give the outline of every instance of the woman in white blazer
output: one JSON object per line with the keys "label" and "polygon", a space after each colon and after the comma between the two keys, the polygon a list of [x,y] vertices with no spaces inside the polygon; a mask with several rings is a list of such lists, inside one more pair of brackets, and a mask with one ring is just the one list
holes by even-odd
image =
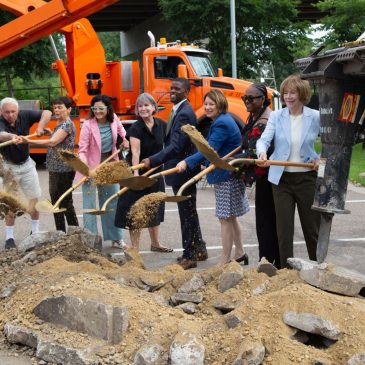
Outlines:
{"label": "woman in white blazer", "polygon": [[[311,89],[308,81],[300,79],[299,75],[291,75],[283,81],[280,88],[281,100],[287,107],[271,113],[265,130],[256,145],[256,151],[259,159],[264,160],[268,159],[266,153],[273,139],[274,141],[274,151],[269,159],[297,162],[315,162],[320,158],[314,149],[314,143],[319,133],[320,123],[319,112],[304,106],[309,102],[311,95]],[[313,202],[317,172],[308,168],[276,166],[270,166],[268,179],[272,184],[276,215],[276,222],[279,246],[281,266],[286,267],[288,258],[294,256],[293,249],[295,207],[297,207],[310,260],[316,260],[316,251],[320,219],[320,214],[311,208]]]}

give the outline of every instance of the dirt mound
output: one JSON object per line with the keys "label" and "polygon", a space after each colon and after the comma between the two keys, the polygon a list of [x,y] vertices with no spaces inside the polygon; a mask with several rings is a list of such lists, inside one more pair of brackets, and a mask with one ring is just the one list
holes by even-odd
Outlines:
{"label": "dirt mound", "polygon": [[[295,270],[280,270],[276,276],[270,277],[253,269],[246,270],[240,283],[223,293],[217,291],[221,273],[229,271],[241,270],[237,262],[196,272],[183,271],[179,265],[171,265],[157,271],[146,271],[131,261],[122,266],[110,261],[96,251],[83,245],[75,234],[53,245],[36,249],[31,260],[25,261],[23,255],[14,251],[1,253],[0,262],[0,285],[1,289],[13,287],[13,294],[0,298],[0,329],[8,322],[13,322],[41,332],[75,348],[82,348],[88,345],[100,345],[103,341],[41,321],[31,312],[44,298],[63,295],[92,299],[106,304],[127,306],[129,313],[129,326],[126,336],[121,343],[109,347],[106,353],[111,354],[123,364],[133,364],[134,353],[145,343],[159,343],[167,352],[176,333],[185,329],[197,335],[205,347],[205,364],[213,365],[232,364],[236,358],[242,343],[262,342],[267,350],[263,364],[304,364],[313,365],[317,360],[330,364],[345,364],[352,355],[365,350],[365,299],[346,297],[328,293],[308,285],[302,281]],[[283,314],[288,311],[312,313],[332,322],[338,326],[341,332],[340,339],[331,346],[325,349],[308,346],[291,338],[295,330],[283,323]],[[197,291],[203,295],[203,301],[195,306],[195,314],[186,314],[181,307],[172,305],[170,299],[182,285],[191,279],[194,275],[200,275],[204,284]],[[240,318],[241,322],[235,328],[228,328],[224,311],[220,310],[223,302],[223,307],[230,307],[229,314]],[[108,360],[103,360],[104,353],[100,353],[100,364],[113,364]]]}

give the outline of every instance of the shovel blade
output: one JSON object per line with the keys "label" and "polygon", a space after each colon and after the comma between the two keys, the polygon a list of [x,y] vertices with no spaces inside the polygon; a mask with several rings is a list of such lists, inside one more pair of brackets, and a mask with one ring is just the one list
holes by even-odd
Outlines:
{"label": "shovel blade", "polygon": [[66,209],[62,208],[54,208],[54,207],[50,201],[46,200],[41,200],[43,201],[38,201],[35,206],[36,210],[40,212],[49,213],[57,213],[66,211]]}
{"label": "shovel blade", "polygon": [[181,202],[191,198],[191,196],[168,196],[163,199],[167,202]]}
{"label": "shovel blade", "polygon": [[58,152],[64,161],[76,171],[77,171],[81,173],[86,176],[89,176],[90,170],[89,172],[89,167],[75,155],[71,152],[66,150],[60,150]]}
{"label": "shovel blade", "polygon": [[142,190],[146,188],[150,187],[156,183],[157,181],[156,179],[147,177],[145,176],[134,176],[132,177],[126,178],[119,181],[119,184],[124,187],[126,187],[132,190]]}

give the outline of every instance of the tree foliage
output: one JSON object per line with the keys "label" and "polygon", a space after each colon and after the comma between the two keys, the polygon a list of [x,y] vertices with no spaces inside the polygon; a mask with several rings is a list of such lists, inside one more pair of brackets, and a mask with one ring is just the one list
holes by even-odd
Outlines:
{"label": "tree foliage", "polygon": [[324,39],[329,46],[336,47],[343,42],[350,42],[356,40],[365,30],[365,0],[353,0],[349,1],[337,0],[322,0],[317,5],[319,9],[325,12],[329,12],[329,14],[322,19],[320,23],[323,23],[323,29],[327,30],[328,34]]}
{"label": "tree foliage", "polygon": [[[294,71],[293,61],[298,42],[305,38],[306,24],[293,21],[297,14],[296,6],[297,2],[289,0],[273,0],[269,1],[249,0],[236,0],[236,33],[237,55],[237,67],[240,78],[257,78],[262,64],[273,63],[276,73],[281,78]],[[213,61],[222,66],[226,75],[231,73],[230,13],[230,0],[213,0],[206,2],[198,0],[158,0],[164,16],[171,25],[171,35],[176,39],[195,41],[208,39],[208,48],[214,52]]]}
{"label": "tree foliage", "polygon": [[110,61],[114,61],[120,59],[121,57],[121,53],[120,36],[119,32],[98,32],[97,34],[99,39],[103,46],[104,47],[106,60]]}

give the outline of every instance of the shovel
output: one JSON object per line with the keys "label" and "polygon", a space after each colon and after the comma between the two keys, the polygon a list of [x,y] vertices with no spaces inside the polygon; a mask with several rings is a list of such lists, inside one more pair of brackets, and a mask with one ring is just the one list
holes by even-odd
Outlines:
{"label": "shovel", "polygon": [[[88,214],[97,215],[101,215],[107,213],[107,207],[111,201],[128,191],[129,189],[128,187],[124,187],[121,189],[116,193],[110,196],[104,203],[100,210],[94,209],[92,209],[84,210],[83,213]],[[158,166],[153,168],[152,168],[139,177],[145,177],[145,178],[157,169],[160,167]]]}
{"label": "shovel", "polygon": [[[193,177],[181,186],[176,195],[176,197],[181,196],[182,196],[183,191],[188,187],[196,183],[204,176],[211,172],[216,168],[218,167],[213,164],[211,164],[206,168]],[[222,158],[223,161],[227,159],[242,149],[240,145],[223,157]]]}
{"label": "shovel", "polygon": [[[12,139],[1,143],[0,144],[0,148],[14,144],[14,140]],[[25,136],[21,136],[27,138],[37,137],[41,137],[42,136],[38,136],[37,133],[35,133]],[[47,128],[45,128],[44,131],[44,135],[49,135],[51,134],[51,130]]]}
{"label": "shovel", "polygon": [[151,186],[157,182],[156,178],[169,175],[173,173],[177,173],[178,172],[178,168],[176,167],[174,168],[168,169],[152,175],[148,177],[146,175],[136,176],[131,177],[123,179],[119,182],[121,186],[123,186],[127,187],[132,190],[142,190]]}
{"label": "shovel", "polygon": [[[63,193],[54,205],[48,200],[44,200],[37,202],[35,206],[38,211],[48,213],[56,213],[63,212],[67,209],[63,208],[60,208],[60,205],[63,200],[67,195],[71,193],[81,185],[89,179],[89,176],[84,176],[84,177],[71,187]],[[117,150],[105,160],[97,166],[94,170],[90,171],[89,170],[90,174],[95,173],[97,173],[97,168],[101,167],[107,163],[115,157],[119,152],[119,150]]]}
{"label": "shovel", "polygon": [[245,164],[250,165],[256,165],[261,166],[265,163],[267,163],[270,165],[284,166],[299,167],[303,167],[313,169],[316,165],[313,163],[291,162],[292,161],[271,160],[265,160],[267,161],[256,159],[242,158],[238,158],[229,162],[230,165],[241,165]]}

